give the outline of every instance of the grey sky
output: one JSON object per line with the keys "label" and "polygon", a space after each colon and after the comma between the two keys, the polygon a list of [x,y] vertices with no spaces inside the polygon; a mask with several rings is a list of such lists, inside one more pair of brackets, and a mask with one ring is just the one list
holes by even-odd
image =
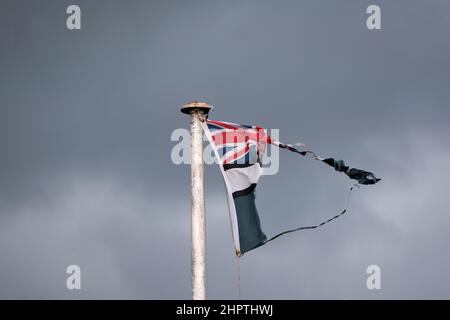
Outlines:
{"label": "grey sky", "polygon": [[[365,9],[374,1],[74,1],[0,1],[0,298],[190,298],[190,218],[189,167],[172,165],[170,133],[176,128],[188,127],[188,118],[179,112],[179,105],[193,99],[210,101],[215,107],[213,119],[279,128],[281,141],[289,143],[304,141],[321,155],[342,158],[353,166],[374,172],[383,179],[382,183],[355,191],[349,214],[322,229],[289,235],[245,255],[241,260],[243,298],[366,298],[450,298],[450,258],[448,252],[450,224],[447,182],[450,178],[449,120],[450,82],[450,3],[446,1],[375,1],[382,9],[382,31],[367,31]],[[321,165],[282,151],[279,175],[262,177],[257,190],[257,202],[264,230],[269,236],[290,227],[315,223],[334,215],[343,207],[350,180]],[[223,183],[217,166],[205,167],[207,220],[208,288],[209,298],[237,298],[235,263]],[[65,267],[77,263],[82,269],[82,290],[76,293],[65,289]],[[75,2],[82,10],[82,31],[69,31],[65,29],[66,7]],[[382,290],[366,289],[366,267],[372,263],[382,267]]]}

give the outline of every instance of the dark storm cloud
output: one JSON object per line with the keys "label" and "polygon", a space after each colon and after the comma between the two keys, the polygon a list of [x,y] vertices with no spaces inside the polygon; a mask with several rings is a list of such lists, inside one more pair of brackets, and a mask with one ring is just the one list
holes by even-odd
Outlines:
{"label": "dark storm cloud", "polygon": [[[241,260],[243,292],[245,298],[448,298],[450,284],[444,271],[450,268],[448,256],[444,254],[450,223],[445,213],[449,203],[444,192],[449,173],[448,164],[450,44],[447,36],[450,20],[447,1],[378,1],[382,9],[382,31],[368,31],[365,27],[367,1],[292,1],[77,1],[82,10],[82,31],[65,30],[65,10],[69,1],[3,1],[0,6],[0,151],[0,255],[0,297],[123,298],[190,298],[189,223],[189,167],[173,165],[170,159],[172,129],[188,126],[188,119],[178,111],[179,105],[191,99],[208,100],[216,106],[212,118],[282,129],[279,137],[286,142],[302,141],[325,156],[332,155],[346,159],[351,165],[372,170],[384,179],[381,184],[355,192],[350,214],[324,229],[286,237],[250,253]],[[330,169],[290,154],[282,153],[279,175],[263,177],[258,188],[258,205],[264,230],[270,235],[292,226],[315,223],[336,213],[344,205],[349,182]],[[236,298],[235,268],[223,187],[218,167],[206,167],[209,295],[213,298]],[[76,294],[65,290],[65,266],[75,263],[83,268],[83,290]],[[365,289],[366,266],[377,263],[383,269],[382,291],[375,292]]]}

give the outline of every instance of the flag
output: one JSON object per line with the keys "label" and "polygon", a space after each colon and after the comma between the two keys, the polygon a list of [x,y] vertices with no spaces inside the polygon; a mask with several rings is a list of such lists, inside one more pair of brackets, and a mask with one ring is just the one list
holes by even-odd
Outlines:
{"label": "flag", "polygon": [[226,188],[234,244],[237,256],[264,244],[267,238],[261,229],[259,216],[255,204],[255,189],[262,172],[261,156],[264,152],[267,136],[264,129],[253,126],[246,126],[223,122],[207,120],[203,123],[204,131],[219,162]]}
{"label": "flag", "polygon": [[284,234],[299,230],[319,227],[335,219],[345,213],[346,209],[336,216],[316,226],[304,227],[297,228],[283,232],[269,239],[265,235],[261,228],[261,224],[255,203],[255,190],[263,169],[262,164],[262,157],[268,143],[304,156],[309,156],[313,159],[321,161],[332,167],[337,171],[345,174],[350,178],[356,180],[360,184],[368,185],[377,183],[380,179],[376,178],[373,173],[347,166],[343,160],[336,160],[332,158],[323,158],[308,150],[299,150],[292,145],[282,143],[273,139],[267,134],[267,130],[258,126],[241,125],[232,123],[205,119],[202,124],[205,134],[218,161],[226,187],[231,226],[234,245],[237,256],[256,248]]}

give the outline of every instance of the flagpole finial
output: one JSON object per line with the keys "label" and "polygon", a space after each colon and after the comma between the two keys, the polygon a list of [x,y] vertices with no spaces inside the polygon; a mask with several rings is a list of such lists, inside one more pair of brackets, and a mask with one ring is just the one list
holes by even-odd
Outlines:
{"label": "flagpole finial", "polygon": [[186,114],[190,114],[195,111],[199,111],[204,114],[208,114],[213,108],[213,106],[208,103],[204,102],[196,101],[190,101],[182,106],[180,110],[181,112]]}

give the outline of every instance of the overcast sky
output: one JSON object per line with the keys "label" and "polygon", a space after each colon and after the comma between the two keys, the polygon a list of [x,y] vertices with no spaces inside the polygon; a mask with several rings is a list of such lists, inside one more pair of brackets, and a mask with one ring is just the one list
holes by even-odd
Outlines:
{"label": "overcast sky", "polygon": [[[175,128],[188,128],[188,118],[179,112],[179,106],[190,100],[205,100],[215,105],[211,119],[280,128],[280,140],[287,143],[304,142],[320,154],[344,159],[352,166],[372,171],[383,179],[379,184],[355,190],[349,214],[320,229],[290,234],[246,254],[241,260],[242,297],[247,299],[352,298],[450,298],[450,216],[448,192],[450,145],[450,4],[447,0],[417,1],[245,0],[223,1],[48,1],[0,0],[0,298],[103,298],[190,299],[190,168],[172,164],[170,135]],[[315,224],[336,214],[343,208],[351,181],[323,165],[282,151],[279,175],[262,177],[256,191],[262,226],[268,236],[295,226]],[[218,166],[205,166],[208,298],[237,298],[236,267],[223,182]],[[82,290],[66,290],[66,266],[77,263],[82,270]],[[66,7],[74,2],[81,7],[82,30],[66,30]],[[379,4],[382,12],[382,30],[370,31],[366,28],[367,5]],[[381,267],[381,290],[366,289],[366,268],[373,263]]]}

